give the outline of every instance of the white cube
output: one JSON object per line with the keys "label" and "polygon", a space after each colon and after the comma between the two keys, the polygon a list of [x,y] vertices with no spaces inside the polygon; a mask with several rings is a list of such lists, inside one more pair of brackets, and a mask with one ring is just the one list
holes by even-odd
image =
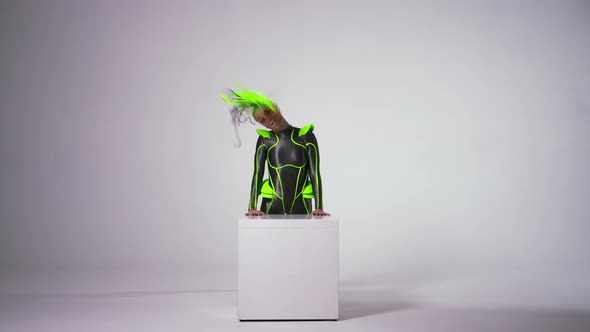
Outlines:
{"label": "white cube", "polygon": [[339,243],[338,236],[338,219],[330,216],[320,217],[305,215],[269,215],[258,217],[243,217],[239,219],[239,276],[238,315],[240,320],[338,320],[338,314]]}

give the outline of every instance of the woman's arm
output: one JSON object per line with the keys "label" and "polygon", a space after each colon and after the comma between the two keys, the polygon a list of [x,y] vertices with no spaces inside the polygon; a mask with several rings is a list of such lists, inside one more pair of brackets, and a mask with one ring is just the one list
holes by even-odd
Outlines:
{"label": "woman's arm", "polygon": [[307,141],[306,146],[308,155],[309,165],[309,173],[312,186],[314,194],[315,210],[311,213],[314,215],[328,215],[330,214],[323,211],[323,201],[322,184],[320,170],[320,165],[319,150],[317,141],[315,135],[311,132],[307,132]]}
{"label": "woman's arm", "polygon": [[267,151],[267,147],[262,136],[259,136],[257,141],[255,154],[254,161],[254,171],[252,179],[249,204],[248,207],[249,212],[245,215],[263,215],[264,213],[257,210],[258,197],[263,180],[265,170],[265,166]]}

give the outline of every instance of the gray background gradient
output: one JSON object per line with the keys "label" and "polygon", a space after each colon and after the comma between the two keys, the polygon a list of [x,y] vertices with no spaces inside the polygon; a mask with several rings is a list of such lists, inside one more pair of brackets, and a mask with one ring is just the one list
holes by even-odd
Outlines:
{"label": "gray background gradient", "polygon": [[256,127],[244,124],[239,133],[245,145],[236,150],[227,106],[218,94],[236,83],[261,91],[278,101],[288,122],[298,127],[313,122],[320,145],[326,210],[340,218],[342,287],[390,285],[413,301],[528,303],[552,307],[590,309],[590,37],[590,2],[580,1],[69,1],[2,1],[0,13],[0,159],[0,292],[237,289],[237,219],[247,207]]}

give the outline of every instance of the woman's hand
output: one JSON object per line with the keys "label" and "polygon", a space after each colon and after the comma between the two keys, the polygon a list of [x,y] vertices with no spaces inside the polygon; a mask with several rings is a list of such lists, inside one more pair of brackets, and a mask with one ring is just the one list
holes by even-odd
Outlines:
{"label": "woman's hand", "polygon": [[251,209],[244,215],[249,216],[262,216],[267,214],[263,212],[255,209]]}
{"label": "woman's hand", "polygon": [[330,214],[326,212],[323,211],[323,209],[315,209],[312,213],[313,215],[320,216],[330,216]]}

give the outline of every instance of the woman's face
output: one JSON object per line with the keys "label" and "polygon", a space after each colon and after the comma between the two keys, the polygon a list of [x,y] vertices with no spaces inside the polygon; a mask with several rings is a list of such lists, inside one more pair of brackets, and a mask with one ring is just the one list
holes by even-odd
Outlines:
{"label": "woman's face", "polygon": [[271,111],[270,109],[266,108],[257,112],[255,118],[257,122],[269,129],[274,131],[278,131],[283,129],[283,118],[279,110],[275,111]]}

